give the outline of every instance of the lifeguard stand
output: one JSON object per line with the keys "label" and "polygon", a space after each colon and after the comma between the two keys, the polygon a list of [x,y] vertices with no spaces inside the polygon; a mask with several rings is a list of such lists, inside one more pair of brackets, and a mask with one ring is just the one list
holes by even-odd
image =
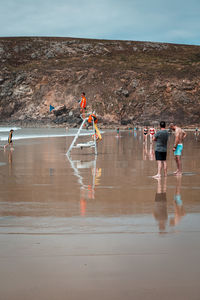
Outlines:
{"label": "lifeguard stand", "polygon": [[[94,120],[92,117],[92,124],[93,128],[91,134],[91,139],[93,135],[93,137],[94,138],[89,141],[84,143],[76,143],[80,135],[83,136],[83,134],[81,135],[81,132],[83,129],[84,124],[88,121],[89,115],[92,113],[88,114],[87,115],[84,119],[82,117],[82,121],[83,120],[81,125],[72,142],[66,154],[68,157],[73,149],[94,148],[95,155],[97,155],[97,151],[96,134],[96,130]],[[87,135],[88,137],[88,134]]]}

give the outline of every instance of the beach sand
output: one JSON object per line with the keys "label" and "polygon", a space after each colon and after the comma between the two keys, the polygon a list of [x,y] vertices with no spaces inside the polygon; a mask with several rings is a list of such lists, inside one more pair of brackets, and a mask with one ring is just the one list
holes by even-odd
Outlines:
{"label": "beach sand", "polygon": [[[142,132],[121,132],[121,137],[116,139],[116,132],[105,131],[102,142],[98,146],[98,156],[80,151],[69,159],[65,155],[73,137],[48,137],[29,139],[21,139],[14,141],[14,151],[0,149],[0,299],[4,300],[67,299],[72,300],[109,299],[148,299],[199,300],[200,294],[199,278],[200,274],[199,264],[200,254],[200,196],[200,144],[191,132],[185,140],[183,156],[183,176],[179,178],[172,176],[175,166],[172,152],[168,152],[168,178],[158,181],[150,177],[156,173],[156,163],[153,159],[151,145],[143,146]],[[169,150],[173,143],[173,136],[169,142]],[[27,134],[31,134],[31,128]]]}

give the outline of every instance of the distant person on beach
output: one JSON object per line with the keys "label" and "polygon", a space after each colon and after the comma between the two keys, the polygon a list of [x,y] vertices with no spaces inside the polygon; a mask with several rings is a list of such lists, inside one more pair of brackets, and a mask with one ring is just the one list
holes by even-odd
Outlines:
{"label": "distant person on beach", "polygon": [[88,119],[87,123],[88,121],[88,125],[92,125],[93,123],[93,119],[94,121],[94,123],[97,124],[98,122],[97,116],[93,113],[89,115]]}
{"label": "distant person on beach", "polygon": [[87,130],[89,126],[94,124],[93,123],[94,121],[95,135],[93,138],[96,138],[97,143],[98,142],[103,139],[102,138],[102,137],[99,130],[97,126],[98,121],[97,116],[93,113],[89,115],[88,119]]}
{"label": "distant person on beach", "polygon": [[153,141],[153,138],[155,134],[155,129],[156,128],[152,127],[149,129],[150,137],[150,143],[154,142]]}
{"label": "distant person on beach", "polygon": [[143,141],[144,143],[147,142],[148,130],[147,126],[146,128],[145,126],[143,129]]}
{"label": "distant person on beach", "polygon": [[119,137],[119,134],[120,130],[121,129],[117,128],[117,137]]}
{"label": "distant person on beach", "polygon": [[157,173],[157,174],[152,177],[156,179],[157,179],[161,177],[162,167],[164,170],[164,176],[167,176],[167,165],[166,161],[167,153],[168,132],[165,128],[166,126],[166,125],[165,121],[161,121],[160,124],[160,130],[154,135],[153,139],[156,143],[155,150],[155,156],[157,163],[158,168]]}
{"label": "distant person on beach", "polygon": [[8,142],[4,147],[5,150],[7,147],[8,146],[10,146],[10,149],[13,149],[13,145],[12,136],[14,131],[12,128],[9,133]]}
{"label": "distant person on beach", "polygon": [[80,106],[80,112],[82,115],[85,120],[85,114],[87,101],[85,95],[84,91],[81,95]]}
{"label": "distant person on beach", "polygon": [[183,141],[186,136],[186,134],[184,130],[183,130],[179,127],[178,126],[171,123],[169,127],[171,130],[175,131],[175,141],[173,147],[174,154],[176,163],[177,165],[177,169],[174,173],[174,175],[182,175],[182,163],[181,158],[183,147]]}

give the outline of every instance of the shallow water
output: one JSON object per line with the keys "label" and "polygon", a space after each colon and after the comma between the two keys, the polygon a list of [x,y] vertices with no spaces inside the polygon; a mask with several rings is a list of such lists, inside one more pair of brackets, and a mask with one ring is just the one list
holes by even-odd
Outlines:
{"label": "shallow water", "polygon": [[[200,191],[200,142],[195,139],[193,134],[188,134],[184,144],[183,161],[183,177],[176,177],[172,174],[175,169],[175,164],[172,151],[168,151],[168,179],[155,180],[150,177],[156,173],[156,163],[154,159],[153,147],[148,141],[147,145],[143,145],[141,132],[121,132],[121,136],[117,138],[115,132],[107,131],[104,135],[103,141],[98,145],[98,157],[94,156],[90,150],[73,150],[72,154],[68,159],[66,152],[72,140],[70,136],[62,137],[64,129],[55,129],[52,134],[61,136],[50,138],[50,129],[42,129],[40,133],[49,137],[27,139],[31,135],[37,136],[38,129],[18,130],[18,136],[25,136],[25,138],[14,141],[14,151],[6,150],[0,152],[0,186],[1,224],[4,223],[0,231],[5,230],[7,222],[14,222],[20,217],[20,230],[42,231],[49,232],[72,231],[72,227],[67,226],[75,221],[74,231],[79,230],[81,221],[80,217],[84,217],[89,222],[94,221],[94,230],[101,230],[124,231],[134,231],[141,232],[158,231],[157,222],[163,216],[159,216],[159,210],[165,210],[165,226],[164,231],[169,232],[174,231],[174,226],[170,226],[170,220],[175,218],[177,211],[174,197],[178,190],[182,203],[182,215],[178,223],[179,229],[184,228],[189,217],[192,222],[200,212],[200,203],[199,199]],[[158,189],[165,189],[167,198],[159,203],[162,208],[158,208],[158,203],[155,199]],[[171,149],[174,136],[170,136],[168,148]],[[40,219],[42,224],[35,227],[33,218],[37,218],[37,226]],[[101,225],[97,227],[95,218],[100,218]],[[48,218],[55,224],[48,226]],[[14,224],[11,231],[18,231]],[[155,220],[155,209],[158,215]]]}
{"label": "shallow water", "polygon": [[[38,257],[40,261],[46,254],[50,257],[77,256],[89,256],[93,257],[106,256],[126,256],[127,261],[126,270],[124,269],[124,259],[104,270],[104,275],[110,275],[116,285],[120,277],[123,283],[126,272],[132,275],[133,269],[128,263],[128,256],[142,255],[144,259],[148,257],[149,264],[137,265],[137,258],[134,263],[140,276],[144,275],[143,284],[147,290],[136,290],[138,297],[142,295],[142,299],[151,299],[147,296],[152,294],[152,299],[161,299],[163,291],[174,284],[174,292],[170,295],[174,299],[187,299],[184,295],[193,299],[198,299],[199,292],[198,277],[198,270],[192,266],[199,260],[200,209],[200,139],[195,139],[194,134],[189,132],[184,144],[183,159],[183,177],[173,176],[173,172],[176,168],[173,155],[172,148],[174,137],[170,137],[168,147],[168,174],[167,179],[155,180],[151,176],[156,174],[157,168],[154,158],[153,147],[150,143],[144,146],[141,131],[122,131],[117,139],[116,132],[106,131],[103,135],[103,140],[98,146],[98,154],[97,158],[90,150],[75,150],[69,158],[65,155],[76,131],[65,132],[65,129],[19,129],[14,134],[14,150],[0,150],[0,237],[1,241],[0,260],[3,264],[4,269],[13,271],[12,267],[9,262],[5,263],[4,258],[13,260],[17,259]],[[167,284],[163,284],[156,293],[149,285],[148,280],[142,272],[150,276],[156,267],[152,265],[152,255],[155,255],[162,266],[160,255],[166,254],[172,269],[176,264],[172,259],[181,252],[181,257],[177,256],[179,265],[183,256],[189,262],[180,269],[179,279],[170,278],[170,269],[165,275]],[[9,299],[21,299],[22,293],[14,298],[15,292],[19,287],[21,283],[14,287],[11,295],[4,282],[4,295],[10,295]],[[113,293],[108,286],[105,290],[106,296],[115,299],[121,299],[116,289]],[[95,291],[86,294],[85,299],[101,297],[97,286]],[[40,287],[37,297],[42,295],[51,300],[51,293]],[[1,146],[5,143],[4,138],[9,132],[0,132]],[[134,286],[130,281],[128,286],[121,285],[120,291],[130,289]],[[68,299],[79,299],[80,295],[75,293],[76,288],[74,285],[74,297]],[[186,284],[183,289],[181,281],[189,280],[189,288]],[[155,272],[155,279],[160,280],[158,267]],[[194,297],[186,293],[186,287],[188,291],[195,290]],[[117,270],[118,280],[114,274],[111,270]],[[85,286],[89,289],[90,281],[86,275],[88,281]],[[131,292],[127,299],[133,299]],[[64,282],[61,289],[64,295]],[[192,257],[186,256],[192,251]],[[140,286],[138,277],[136,286]],[[82,285],[79,291],[85,291]],[[64,276],[65,270],[60,266]],[[27,273],[21,273],[22,278]],[[49,277],[47,269],[45,275]],[[32,282],[37,279],[31,277]],[[35,284],[29,282],[30,287]],[[48,263],[53,267],[52,261]],[[149,288],[150,294],[146,292]],[[20,268],[20,263],[16,268]],[[58,291],[60,287],[58,282]]]}

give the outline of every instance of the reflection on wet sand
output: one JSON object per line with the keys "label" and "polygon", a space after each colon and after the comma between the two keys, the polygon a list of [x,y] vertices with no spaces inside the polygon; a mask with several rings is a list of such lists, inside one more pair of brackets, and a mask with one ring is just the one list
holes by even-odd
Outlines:
{"label": "reflection on wet sand", "polygon": [[[116,132],[107,131],[98,150],[98,156],[83,154],[82,150],[74,157],[68,161],[65,154],[73,138],[57,138],[16,142],[14,152],[0,152],[0,270],[0,298],[12,300],[30,299],[69,300],[98,300],[103,298],[111,300],[153,299],[198,300],[200,295],[198,262],[200,258],[199,227],[200,207],[199,203],[200,145],[194,138],[194,134],[184,142],[184,175],[178,178],[172,175],[157,181],[151,178],[155,163],[151,161],[147,150],[146,161],[143,160],[143,132],[139,130],[133,132],[120,131],[121,138],[116,138]],[[174,154],[169,151],[168,161],[169,175],[174,170]],[[188,217],[183,217],[186,211]]]}
{"label": "reflection on wet sand", "polygon": [[[155,195],[155,200],[153,213],[154,217],[158,224],[159,232],[162,233],[166,232],[167,220],[168,220],[167,201],[167,179],[165,176],[163,179],[159,178],[157,180],[157,191]],[[173,201],[174,211],[171,217],[170,216],[169,224],[170,226],[174,226],[178,225],[178,224],[182,218],[182,217],[186,215],[181,197],[181,183],[182,177],[180,176],[174,176],[176,183],[174,198]]]}
{"label": "reflection on wet sand", "polygon": [[173,226],[177,225],[180,221],[182,218],[182,217],[186,215],[183,205],[183,203],[181,197],[181,185],[182,177],[180,176],[176,176],[176,190],[174,196],[174,218],[173,216],[170,220],[170,225]]}
{"label": "reflection on wet sand", "polygon": [[13,148],[11,148],[7,151],[4,150],[4,155],[5,155],[8,162],[9,168],[9,173],[10,177],[12,174],[12,170],[13,156]]}
{"label": "reflection on wet sand", "polygon": [[[80,185],[80,212],[81,216],[85,216],[87,207],[87,200],[95,199],[95,186],[100,185],[101,169],[96,167],[97,160],[97,156],[95,155],[90,157],[91,160],[84,161],[78,160],[73,160],[71,156],[67,154],[67,157],[74,172],[74,174],[78,179],[78,181]],[[84,178],[80,171],[84,169],[90,169],[91,171],[91,176],[86,176],[86,178]]]}
{"label": "reflection on wet sand", "polygon": [[148,160],[152,161],[155,160],[155,154],[154,147],[153,143],[150,143],[149,145],[149,150],[148,147],[147,139],[143,144],[143,160]]}
{"label": "reflection on wet sand", "polygon": [[158,226],[160,233],[164,231],[165,231],[168,218],[167,207],[167,199],[166,192],[167,182],[167,178],[165,177],[162,182],[161,178],[158,178],[157,181],[157,191],[155,197],[154,209],[153,214],[155,218],[158,223]]}

